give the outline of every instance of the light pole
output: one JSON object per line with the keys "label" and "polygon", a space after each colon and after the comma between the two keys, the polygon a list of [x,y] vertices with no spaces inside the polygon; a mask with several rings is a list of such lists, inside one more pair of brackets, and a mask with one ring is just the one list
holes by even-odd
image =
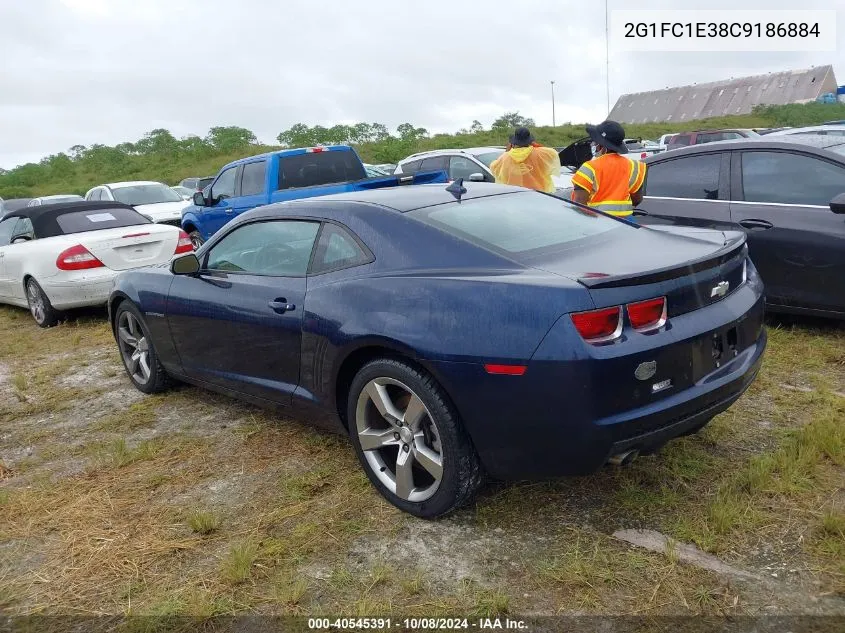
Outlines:
{"label": "light pole", "polygon": [[553,80],[549,83],[551,83],[552,103],[552,109],[553,127],[557,126],[556,125],[555,116],[555,103],[554,86],[555,82]]}

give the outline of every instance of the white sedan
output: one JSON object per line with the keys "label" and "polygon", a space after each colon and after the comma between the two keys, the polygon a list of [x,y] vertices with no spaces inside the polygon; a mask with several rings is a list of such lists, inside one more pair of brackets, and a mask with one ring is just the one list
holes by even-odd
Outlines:
{"label": "white sedan", "polygon": [[0,222],[0,303],[29,308],[37,324],[43,328],[57,324],[63,310],[106,303],[115,278],[121,271],[168,262],[176,255],[193,251],[193,247],[187,234],[177,227],[152,223],[129,205],[112,202],[90,202],[84,201],[23,208],[7,214]]}
{"label": "white sedan", "polygon": [[133,206],[140,213],[154,222],[181,226],[181,218],[182,210],[190,204],[182,196],[167,185],[159,182],[149,181],[127,181],[100,185],[89,190],[85,195],[85,199],[91,201],[114,201]]}

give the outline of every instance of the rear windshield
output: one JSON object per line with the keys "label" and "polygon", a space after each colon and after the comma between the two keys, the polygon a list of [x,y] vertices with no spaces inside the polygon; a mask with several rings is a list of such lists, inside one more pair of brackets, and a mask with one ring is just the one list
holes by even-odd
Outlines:
{"label": "rear windshield", "polygon": [[134,185],[116,188],[112,189],[113,197],[119,202],[135,206],[137,205],[154,204],[169,202],[182,202],[182,197],[165,184],[144,184],[142,185]]}
{"label": "rear windshield", "polygon": [[412,217],[416,217],[453,235],[505,254],[531,254],[615,229],[624,229],[625,225],[611,218],[580,209],[561,199],[534,192],[524,192],[491,196],[419,209],[409,212]]}
{"label": "rear windshield", "polygon": [[150,223],[150,221],[134,210],[122,208],[106,208],[102,209],[69,212],[58,216],[56,220],[63,234],[71,234],[106,229],[126,227]]}
{"label": "rear windshield", "polygon": [[203,178],[198,180],[197,189],[201,190],[213,182],[214,178],[215,177],[211,177],[207,178]]}
{"label": "rear windshield", "polygon": [[367,178],[364,167],[353,151],[323,151],[290,156],[280,158],[278,190],[296,188],[311,187],[360,180]]}

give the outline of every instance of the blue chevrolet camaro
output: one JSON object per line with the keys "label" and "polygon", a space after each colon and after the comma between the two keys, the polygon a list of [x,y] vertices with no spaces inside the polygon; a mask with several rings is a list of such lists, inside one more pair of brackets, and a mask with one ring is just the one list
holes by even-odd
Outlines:
{"label": "blue chevrolet camaro", "polygon": [[163,390],[173,378],[287,412],[350,435],[366,474],[382,495],[403,510],[423,518],[441,515],[469,501],[486,474],[501,481],[587,473],[656,450],[672,438],[696,432],[743,394],[759,369],[766,344],[762,284],[747,254],[744,234],[700,229],[638,227],[539,192],[485,183],[469,183],[465,186],[424,185],[329,196],[266,206],[238,216],[195,253],[176,258],[171,264],[121,274],[109,301],[110,319],[125,367],[135,387],[147,393]]}

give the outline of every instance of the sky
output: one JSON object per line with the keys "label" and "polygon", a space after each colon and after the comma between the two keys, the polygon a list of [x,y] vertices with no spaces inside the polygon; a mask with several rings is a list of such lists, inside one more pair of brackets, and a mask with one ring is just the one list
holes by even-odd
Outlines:
{"label": "sky", "polygon": [[[552,124],[551,81],[555,81],[556,122],[600,122],[607,114],[604,3],[599,0],[428,0],[412,3],[399,0],[107,0],[0,0],[0,167],[8,169],[78,145],[133,143],[154,128],[166,128],[178,137],[193,134],[204,136],[212,125],[238,125],[254,131],[261,142],[272,143],[278,133],[296,123],[328,125],[363,121],[384,123],[392,129],[406,121],[434,132],[454,132],[477,119],[487,127],[503,112],[517,111],[541,124]],[[610,104],[626,93],[832,63],[840,84],[845,82],[845,0],[803,0],[803,9],[837,9],[838,51],[834,52],[742,53],[694,53],[624,52],[610,48]],[[792,0],[608,0],[609,9],[757,9],[762,19],[772,9],[796,9]]]}

